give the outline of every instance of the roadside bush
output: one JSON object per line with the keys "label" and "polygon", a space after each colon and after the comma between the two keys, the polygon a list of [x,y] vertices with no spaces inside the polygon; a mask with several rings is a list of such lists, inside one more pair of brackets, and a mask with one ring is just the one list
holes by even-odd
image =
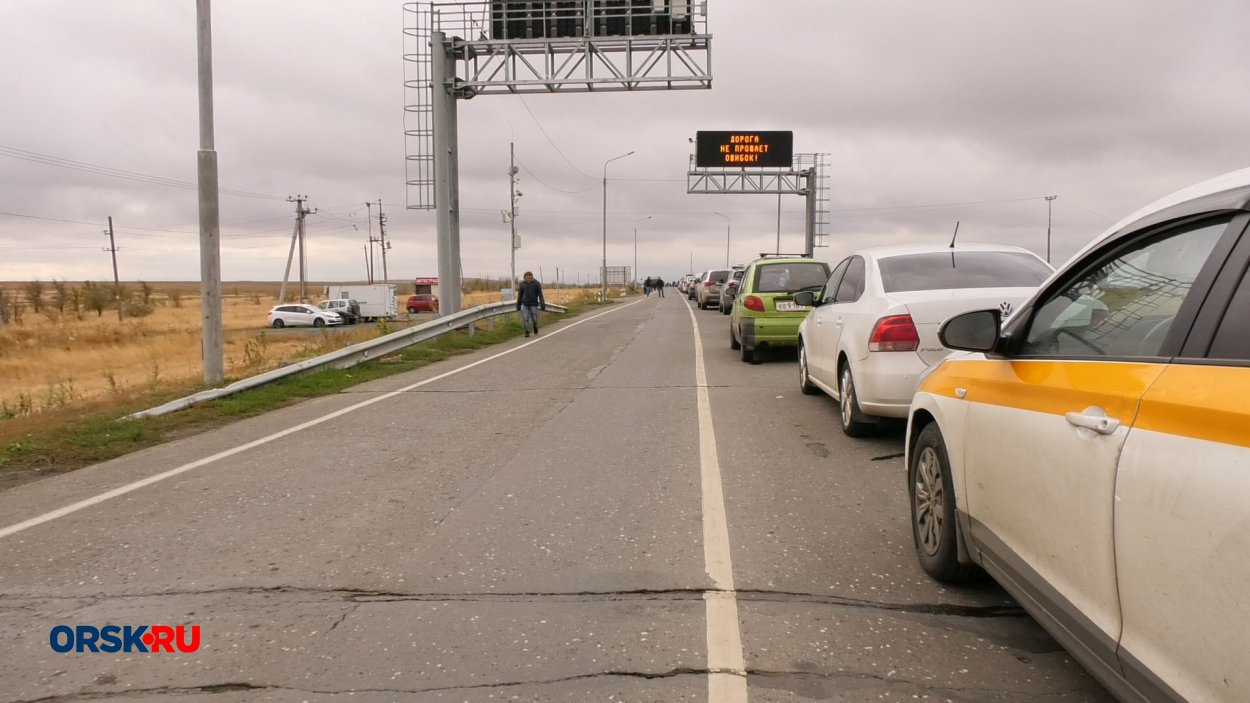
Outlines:
{"label": "roadside bush", "polygon": [[154,311],[154,306],[150,303],[139,300],[131,300],[123,304],[123,311],[125,316],[133,318],[144,317],[151,315]]}

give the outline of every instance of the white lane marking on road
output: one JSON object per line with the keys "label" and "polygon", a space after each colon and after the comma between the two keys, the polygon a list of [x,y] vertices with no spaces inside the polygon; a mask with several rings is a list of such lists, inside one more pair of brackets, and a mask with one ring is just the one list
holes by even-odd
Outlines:
{"label": "white lane marking on road", "polygon": [[635,301],[565,326],[538,338],[486,358],[407,386],[313,419],[225,451],[188,463],[167,471],[119,487],[21,522],[0,529],[0,539],[10,536],[36,526],[68,515],[159,482],[272,442],[366,407],[497,359],[535,344],[546,341],[572,328],[611,313],[625,309],[642,301]]}
{"label": "white lane marking on road", "polygon": [[716,590],[705,593],[709,682],[708,703],[744,703],[749,699],[736,596],[733,578],[731,555],[719,460],[712,418],[705,365],[697,319],[692,308],[687,305],[694,332],[694,341],[701,472],[705,568]]}

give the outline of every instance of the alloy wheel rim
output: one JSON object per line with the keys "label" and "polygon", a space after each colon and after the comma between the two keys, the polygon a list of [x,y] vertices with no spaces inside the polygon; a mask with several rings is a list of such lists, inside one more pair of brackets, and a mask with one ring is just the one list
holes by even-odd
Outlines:
{"label": "alloy wheel rim", "polygon": [[799,350],[799,361],[800,383],[801,387],[804,387],[808,385],[808,379],[807,362],[805,348],[800,345]]}
{"label": "alloy wheel rim", "polygon": [[936,554],[940,546],[943,518],[944,491],[940,464],[935,450],[931,447],[924,447],[918,457],[914,489],[915,525],[918,541],[927,555],[932,556]]}

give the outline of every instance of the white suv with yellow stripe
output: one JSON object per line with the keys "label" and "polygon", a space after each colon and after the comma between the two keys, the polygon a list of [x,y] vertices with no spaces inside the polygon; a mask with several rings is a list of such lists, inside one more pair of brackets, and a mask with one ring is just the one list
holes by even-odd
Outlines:
{"label": "white suv with yellow stripe", "polygon": [[944,346],[963,350],[927,372],[910,407],[907,460],[913,530],[919,562],[940,581],[964,581],[982,567],[1016,597],[1043,626],[1115,694],[1124,701],[1250,701],[1250,428],[1250,168],[1191,187],[1151,205],[1122,221],[1072,259],[1004,326],[997,310],[971,312],[948,319],[939,333]]}

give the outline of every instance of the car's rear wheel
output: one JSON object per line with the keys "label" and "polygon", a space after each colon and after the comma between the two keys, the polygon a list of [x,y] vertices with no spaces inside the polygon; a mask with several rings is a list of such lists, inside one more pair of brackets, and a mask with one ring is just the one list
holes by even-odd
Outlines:
{"label": "car's rear wheel", "polygon": [[798,352],[800,383],[800,389],[803,394],[810,395],[816,395],[820,393],[820,389],[811,383],[809,371],[807,353],[805,347],[800,339]]}
{"label": "car's rear wheel", "polygon": [[282,319],[275,319],[272,323],[272,327],[276,329],[281,329],[286,325]]}
{"label": "car's rear wheel", "polygon": [[735,329],[731,320],[730,331],[730,346],[731,350],[739,350],[741,346],[736,334]]}
{"label": "car's rear wheel", "polygon": [[853,376],[849,363],[845,363],[842,369],[840,387],[840,402],[841,428],[846,435],[852,437],[862,437],[867,435],[872,431],[874,424],[863,420],[864,416],[859,407]]}
{"label": "car's rear wheel", "polygon": [[418,312],[417,308],[415,307],[411,307],[411,306],[407,308],[407,312],[410,314],[414,314]]}
{"label": "car's rear wheel", "polygon": [[322,328],[327,324],[323,318],[315,318],[313,324],[313,326],[317,328]]}
{"label": "car's rear wheel", "polygon": [[941,433],[935,423],[930,423],[918,434],[911,456],[908,475],[913,533],[917,557],[923,569],[931,576],[940,581],[952,583],[965,582],[978,575],[979,569],[974,565],[960,563],[958,557],[958,528],[955,516],[954,492],[948,455]]}

